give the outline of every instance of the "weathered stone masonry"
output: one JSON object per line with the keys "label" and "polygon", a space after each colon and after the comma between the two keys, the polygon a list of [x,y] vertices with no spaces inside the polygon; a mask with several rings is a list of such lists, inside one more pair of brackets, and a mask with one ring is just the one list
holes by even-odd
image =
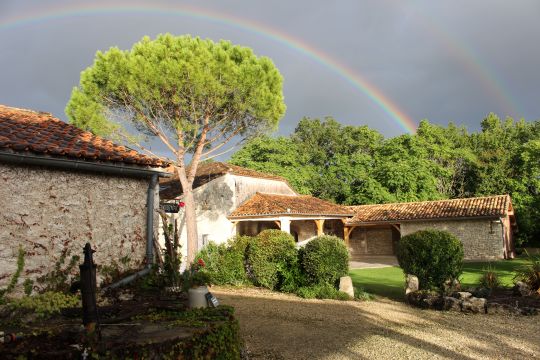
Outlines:
{"label": "weathered stone masonry", "polygon": [[501,223],[496,221],[498,219],[461,219],[457,220],[444,220],[403,222],[400,224],[402,237],[420,230],[430,229],[445,230],[457,236],[463,243],[465,259],[472,260],[500,259],[504,258],[504,249],[502,237],[502,227]]}
{"label": "weathered stone masonry", "polygon": [[[98,174],[56,170],[47,168],[0,164],[0,286],[5,286],[16,267],[16,262],[19,244],[23,246],[26,252],[26,264],[20,282],[27,278],[34,279],[51,271],[63,252],[69,253],[67,263],[72,254],[82,255],[82,247],[89,241],[96,250],[95,259],[98,264],[109,264],[127,256],[131,261],[132,267],[139,267],[145,257],[146,204],[149,179],[140,179]],[[155,207],[157,209],[159,199],[156,186]],[[157,224],[157,213],[153,223]]]}

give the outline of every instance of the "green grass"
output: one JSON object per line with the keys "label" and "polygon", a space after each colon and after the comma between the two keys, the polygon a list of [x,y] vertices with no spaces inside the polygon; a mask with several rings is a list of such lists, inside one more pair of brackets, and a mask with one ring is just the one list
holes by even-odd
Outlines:
{"label": "green grass", "polygon": [[[349,272],[355,286],[362,287],[366,292],[400,301],[404,300],[404,275],[400,267],[388,267],[387,268],[367,269],[354,269]],[[463,273],[460,278],[463,288],[477,286],[484,268],[487,268],[489,264],[495,269],[503,286],[512,286],[515,269],[527,263],[527,258],[518,258],[518,259],[489,262],[465,262],[463,269]]]}

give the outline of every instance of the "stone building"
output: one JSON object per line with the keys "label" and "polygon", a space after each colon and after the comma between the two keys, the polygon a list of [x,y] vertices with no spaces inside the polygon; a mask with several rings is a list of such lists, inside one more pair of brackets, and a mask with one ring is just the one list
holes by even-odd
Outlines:
{"label": "stone building", "polygon": [[152,239],[157,218],[158,199],[158,177],[170,175],[158,169],[167,165],[159,159],[146,156],[123,146],[118,145],[65,123],[46,113],[0,106],[0,287],[5,286],[16,268],[16,262],[19,246],[25,250],[25,265],[20,281],[29,278],[35,279],[50,272],[61,257],[65,257],[65,267],[73,255],[81,255],[84,244],[88,241],[96,251],[95,256],[96,263],[106,265],[122,261],[131,263],[131,267],[142,266],[149,250],[147,239]]}
{"label": "stone building", "polygon": [[[395,256],[397,242],[403,236],[422,229],[441,229],[451,231],[463,242],[466,259],[487,259],[510,258],[514,256],[513,241],[513,231],[515,227],[515,219],[510,197],[506,195],[463,199],[406,203],[351,206],[341,206],[310,196],[298,195],[283,178],[224,163],[209,163],[200,165],[194,185],[200,248],[210,241],[218,243],[225,242],[234,235],[255,235],[266,229],[279,229],[291,233],[299,245],[321,234],[332,234],[344,239],[353,260],[359,260],[368,256]],[[180,201],[182,192],[177,177],[163,180],[161,186],[161,198],[170,201]],[[180,212],[169,216],[178,220],[184,255],[186,252],[186,237],[182,209]]]}

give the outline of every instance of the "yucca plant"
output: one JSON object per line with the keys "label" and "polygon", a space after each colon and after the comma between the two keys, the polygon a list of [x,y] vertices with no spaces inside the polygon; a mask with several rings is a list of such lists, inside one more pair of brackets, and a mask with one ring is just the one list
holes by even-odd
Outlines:
{"label": "yucca plant", "polygon": [[523,282],[530,286],[531,290],[538,291],[540,290],[540,255],[530,255],[527,251],[526,253],[528,257],[529,263],[524,265],[520,267],[516,270],[516,274],[514,280],[522,281]]}
{"label": "yucca plant", "polygon": [[483,268],[483,273],[479,283],[481,287],[483,287],[492,290],[496,288],[500,287],[500,281],[498,277],[498,275],[495,269],[492,265],[491,263],[490,263],[487,268]]}

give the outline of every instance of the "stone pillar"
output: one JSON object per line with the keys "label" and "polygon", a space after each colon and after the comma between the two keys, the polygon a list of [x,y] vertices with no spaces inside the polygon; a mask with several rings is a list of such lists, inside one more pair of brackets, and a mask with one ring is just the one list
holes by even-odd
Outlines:
{"label": "stone pillar", "polygon": [[313,221],[315,222],[317,229],[317,236],[319,236],[323,235],[323,231],[324,221],[326,220],[322,219],[318,219]]}

